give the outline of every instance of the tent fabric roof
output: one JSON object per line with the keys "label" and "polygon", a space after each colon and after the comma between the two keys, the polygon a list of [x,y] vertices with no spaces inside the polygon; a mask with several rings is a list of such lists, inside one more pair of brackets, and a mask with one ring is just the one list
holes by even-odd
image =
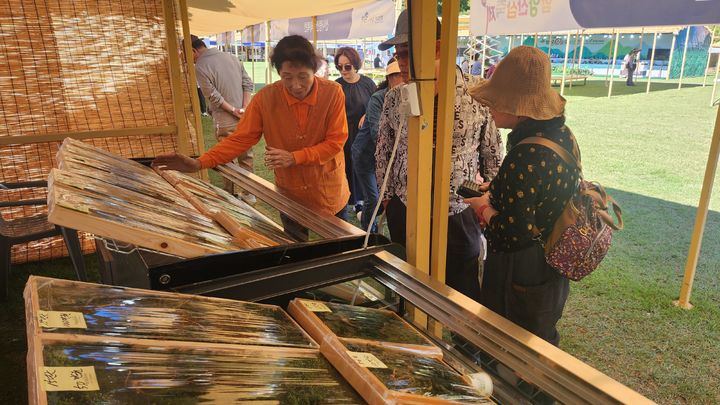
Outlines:
{"label": "tent fabric roof", "polygon": [[369,4],[376,0],[333,0],[311,1],[287,0],[188,0],[188,8],[190,29],[193,34],[203,36],[230,31],[239,30],[247,26],[270,20],[304,17],[332,13]]}

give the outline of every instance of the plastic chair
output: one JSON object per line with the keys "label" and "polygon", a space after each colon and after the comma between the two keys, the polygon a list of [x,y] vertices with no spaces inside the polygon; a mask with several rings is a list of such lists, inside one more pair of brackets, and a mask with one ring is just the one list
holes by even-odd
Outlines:
{"label": "plastic chair", "polygon": [[[11,220],[4,220],[0,214],[0,253],[2,257],[0,263],[0,300],[6,300],[8,293],[8,280],[11,264],[11,248],[15,245],[62,234],[79,281],[86,281],[87,279],[80,241],[76,230],[60,227],[48,222],[47,214],[37,214],[32,216],[16,218]],[[0,189],[13,189],[37,187],[47,187],[47,181],[32,181],[26,182],[0,184]],[[35,199],[33,200],[25,200],[5,202],[0,202],[0,208],[36,205],[47,205],[46,199]]]}

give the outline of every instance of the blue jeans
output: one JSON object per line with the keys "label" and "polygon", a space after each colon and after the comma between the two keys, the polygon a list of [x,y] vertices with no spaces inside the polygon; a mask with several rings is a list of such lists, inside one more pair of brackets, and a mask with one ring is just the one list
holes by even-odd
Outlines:
{"label": "blue jeans", "polygon": [[[375,172],[374,168],[363,168],[356,164],[355,167],[355,177],[357,181],[357,185],[361,192],[363,199],[363,206],[361,218],[361,224],[363,231],[367,230],[374,209],[378,199],[378,189]],[[377,225],[375,221],[370,232],[377,232]]]}

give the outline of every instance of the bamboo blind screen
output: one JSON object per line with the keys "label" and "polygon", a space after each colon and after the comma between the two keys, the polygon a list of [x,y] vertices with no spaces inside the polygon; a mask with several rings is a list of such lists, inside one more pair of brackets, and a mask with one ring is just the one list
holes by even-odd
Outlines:
{"label": "bamboo blind screen", "polygon": [[[126,157],[151,157],[178,149],[178,125],[189,137],[190,152],[199,153],[191,95],[196,91],[195,84],[191,86],[184,56],[180,54],[181,88],[184,116],[178,123],[175,116],[163,0],[92,0],[54,1],[0,0],[0,183],[46,179],[55,162],[55,155],[63,137],[72,136]],[[62,239],[54,238],[14,247],[13,262],[17,263],[58,257],[66,254]],[[0,190],[0,202],[45,197],[46,189]],[[1,210],[4,220],[45,212],[45,205]],[[173,2],[173,16],[178,48],[182,49],[182,25],[179,6],[174,0],[166,0]],[[85,237],[83,245],[86,252],[92,249],[92,241]]]}

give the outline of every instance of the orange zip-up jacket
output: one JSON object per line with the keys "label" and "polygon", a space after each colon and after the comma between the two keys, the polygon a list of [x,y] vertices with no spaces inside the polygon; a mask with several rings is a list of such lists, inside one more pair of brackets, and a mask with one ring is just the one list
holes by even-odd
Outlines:
{"label": "orange zip-up jacket", "polygon": [[306,99],[298,100],[288,93],[282,82],[276,82],[261,89],[252,99],[234,133],[212,148],[199,158],[202,168],[209,168],[229,162],[257,143],[264,134],[267,146],[291,151],[297,163],[292,167],[274,169],[276,185],[284,190],[293,198],[307,207],[333,216],[346,206],[350,194],[346,177],[343,147],[348,138],[344,96],[340,84],[316,77],[312,88]]}

